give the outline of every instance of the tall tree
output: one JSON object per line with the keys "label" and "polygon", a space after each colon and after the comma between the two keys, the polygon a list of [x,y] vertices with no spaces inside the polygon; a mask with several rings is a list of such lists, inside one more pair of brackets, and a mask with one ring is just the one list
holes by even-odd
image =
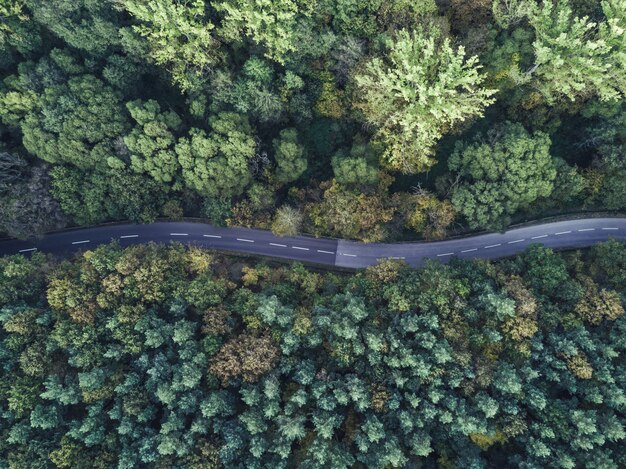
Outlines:
{"label": "tall tree", "polygon": [[307,163],[306,152],[304,148],[298,141],[297,131],[293,128],[281,130],[278,138],[273,140],[274,155],[277,165],[276,177],[280,182],[285,183],[298,179],[307,169]]}
{"label": "tall tree", "polygon": [[536,38],[533,45],[535,53],[535,65],[527,72],[528,78],[533,78],[536,85],[549,103],[561,99],[568,99],[572,101],[598,96],[602,101],[616,101],[624,98],[626,94],[626,58],[623,51],[626,43],[626,0],[605,0],[600,3],[606,19],[598,24],[586,17],[580,18],[575,16],[568,0],[557,1],[546,0],[540,8],[533,9],[530,15],[530,22],[535,31]]}
{"label": "tall tree", "polygon": [[484,108],[493,102],[492,96],[496,91],[482,87],[485,77],[479,73],[478,57],[466,58],[464,48],[453,49],[449,38],[441,38],[442,34],[435,29],[428,31],[420,29],[411,32],[403,30],[398,32],[384,57],[376,57],[364,64],[354,77],[360,95],[356,106],[363,111],[365,119],[377,129],[375,138],[388,146],[382,158],[389,168],[406,173],[425,171],[436,162],[432,157],[435,145],[447,129],[472,117],[482,115]]}
{"label": "tall tree", "polygon": [[298,49],[298,42],[301,38],[301,25],[313,12],[312,3],[305,0],[221,0],[213,3],[213,7],[223,15],[220,32],[223,37],[232,42],[242,42],[242,38],[246,36],[251,38],[254,42],[263,46],[267,57],[283,64],[289,53]]}
{"label": "tall tree", "polygon": [[250,161],[255,155],[256,146],[250,125],[245,117],[235,113],[228,113],[224,112],[211,117],[208,121],[212,131],[208,136],[203,130],[192,128],[188,137],[181,138],[175,148],[181,168],[186,185],[204,195],[213,197],[222,196],[228,197],[241,194],[251,180]]}
{"label": "tall tree", "polygon": [[472,228],[497,228],[505,225],[509,217],[521,208],[526,207],[537,198],[549,196],[553,189],[556,172],[555,164],[550,154],[550,138],[546,134],[538,132],[531,136],[521,125],[507,122],[484,135],[478,135],[472,143],[464,145],[459,143],[449,161],[449,169],[459,175],[460,181],[452,196],[452,202],[457,210],[464,215]]}
{"label": "tall tree", "polygon": [[195,0],[183,2],[176,0],[121,0],[120,5],[141,23],[134,25],[132,29],[147,40],[150,58],[158,65],[164,66],[170,73],[173,81],[183,91],[198,91],[207,80],[209,72],[217,65],[221,58],[219,43],[212,35],[214,25],[206,16],[207,5],[204,0]]}

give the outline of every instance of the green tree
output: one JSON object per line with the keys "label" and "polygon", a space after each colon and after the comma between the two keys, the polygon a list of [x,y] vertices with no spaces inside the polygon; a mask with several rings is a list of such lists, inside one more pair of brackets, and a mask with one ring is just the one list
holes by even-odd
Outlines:
{"label": "green tree", "polygon": [[176,0],[121,0],[120,3],[126,11],[142,23],[133,26],[133,30],[146,39],[150,58],[158,65],[164,66],[170,73],[173,81],[183,91],[193,91],[199,89],[207,79],[209,74],[221,59],[218,41],[211,35],[215,25],[204,15],[207,7],[204,0],[193,0],[189,2],[180,2]]}
{"label": "green tree", "polygon": [[535,54],[535,64],[527,73],[550,104],[561,97],[574,101],[597,95],[602,101],[617,101],[624,98],[626,91],[626,65],[623,49],[626,38],[626,2],[622,0],[606,0],[601,3],[606,20],[598,24],[591,21],[587,17],[579,18],[575,16],[568,1],[550,1],[544,1],[541,8],[534,9],[530,17],[530,22],[535,31],[536,38],[533,45]]}
{"label": "green tree", "polygon": [[84,169],[101,168],[106,167],[108,159],[116,154],[115,147],[115,140],[121,137],[128,125],[126,115],[120,101],[120,95],[91,74],[71,78],[67,83],[45,89],[38,102],[38,106],[26,115],[20,124],[23,135],[23,144],[29,152],[50,163],[68,163]]}
{"label": "green tree", "polygon": [[248,120],[239,114],[223,112],[211,117],[209,122],[212,132],[209,136],[202,130],[192,128],[188,137],[184,137],[179,140],[175,148],[186,185],[204,195],[212,197],[228,197],[241,194],[250,182],[251,178],[249,163],[255,152],[256,146]]}
{"label": "green tree", "polygon": [[385,57],[376,57],[367,62],[354,77],[360,96],[356,106],[363,111],[366,120],[377,128],[375,138],[385,144],[387,148],[383,156],[386,165],[391,169],[408,173],[424,171],[436,163],[432,156],[435,145],[447,129],[472,117],[482,115],[484,108],[493,102],[492,96],[496,91],[481,87],[485,77],[480,74],[477,56],[466,59],[463,46],[455,50],[448,38],[444,38],[434,29],[427,33],[423,28],[410,33],[403,30],[398,32]]}
{"label": "green tree", "polygon": [[377,153],[371,145],[362,141],[362,139],[357,138],[353,144],[349,153],[344,150],[338,151],[332,158],[332,166],[335,177],[339,183],[349,185],[362,185],[373,184],[377,182],[379,178],[378,161]]}
{"label": "green tree", "polygon": [[265,48],[265,55],[269,58],[283,64],[289,53],[298,49],[300,37],[299,30],[303,21],[313,13],[312,3],[305,0],[274,0],[270,1],[258,0],[221,0],[213,3],[213,7],[223,16],[219,33],[230,42],[241,43],[243,37],[247,36]]}
{"label": "green tree", "polygon": [[131,167],[136,172],[148,174],[159,182],[171,183],[179,171],[179,164],[174,150],[175,140],[174,132],[180,130],[182,122],[179,116],[172,111],[162,113],[159,104],[152,99],[146,102],[138,101],[127,103],[127,107],[133,119],[137,122],[137,126],[123,139],[130,152]]}
{"label": "green tree", "polygon": [[507,122],[484,135],[478,135],[472,143],[458,145],[449,161],[449,169],[459,175],[459,182],[453,193],[452,202],[456,210],[463,214],[472,228],[491,228],[502,227],[507,223],[508,217],[520,209],[527,207],[538,198],[549,196],[552,191],[556,174],[555,164],[550,154],[550,138],[545,134],[540,132],[530,135],[521,125]]}
{"label": "green tree", "polygon": [[121,23],[121,15],[114,7],[113,2],[104,2],[97,0],[53,0],[42,2],[35,0],[24,0],[24,2],[33,13],[33,18],[71,46],[99,56],[104,56],[120,44],[119,27]]}
{"label": "green tree", "polygon": [[281,130],[279,137],[273,140],[274,156],[277,164],[276,177],[280,183],[285,183],[290,182],[298,179],[307,169],[307,161],[305,149],[298,141],[297,131],[293,128]]}

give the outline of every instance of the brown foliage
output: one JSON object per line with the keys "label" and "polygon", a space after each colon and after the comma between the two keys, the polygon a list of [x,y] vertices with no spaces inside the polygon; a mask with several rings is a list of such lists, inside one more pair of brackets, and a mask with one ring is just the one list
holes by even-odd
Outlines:
{"label": "brown foliage", "polygon": [[224,344],[211,362],[209,371],[219,378],[224,386],[228,385],[229,381],[234,378],[240,378],[247,382],[255,382],[264,374],[274,367],[279,357],[279,351],[268,335],[256,336],[249,333],[243,333]]}

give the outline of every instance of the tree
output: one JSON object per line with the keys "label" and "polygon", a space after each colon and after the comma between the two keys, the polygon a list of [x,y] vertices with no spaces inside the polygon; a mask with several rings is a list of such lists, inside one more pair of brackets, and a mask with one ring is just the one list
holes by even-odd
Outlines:
{"label": "tree", "polygon": [[587,17],[579,18],[575,16],[568,1],[544,1],[542,7],[533,9],[529,19],[535,31],[536,38],[533,45],[535,53],[535,65],[526,73],[532,79],[549,104],[562,97],[571,101],[583,100],[595,95],[603,101],[617,101],[624,98],[626,91],[626,82],[625,59],[623,52],[623,45],[626,38],[626,2],[622,0],[607,0],[600,2],[607,20],[599,24],[592,22]]}
{"label": "tree", "polygon": [[431,195],[425,194],[412,197],[409,203],[411,207],[406,220],[406,225],[413,230],[424,235],[424,237],[431,239],[440,239],[445,237],[448,226],[454,221],[455,215],[455,211],[450,202],[446,200],[442,201]]}
{"label": "tree", "polygon": [[230,42],[241,42],[244,36],[251,38],[254,42],[265,47],[265,56],[280,63],[284,63],[289,53],[297,49],[300,38],[299,29],[303,20],[312,14],[312,7],[309,2],[301,0],[274,0],[270,1],[256,0],[221,0],[211,4],[223,17],[219,33]]}
{"label": "tree", "polygon": [[334,174],[337,181],[342,184],[349,185],[362,185],[373,184],[377,182],[379,177],[378,163],[377,153],[371,145],[365,142],[360,138],[356,138],[349,153],[344,150],[338,151],[332,158],[332,165]]}
{"label": "tree", "polygon": [[277,165],[276,176],[279,182],[286,183],[296,180],[307,170],[307,160],[304,147],[298,143],[298,137],[296,129],[290,128],[281,131],[278,138],[273,140],[274,155]]}
{"label": "tree", "polygon": [[280,236],[295,236],[299,234],[303,220],[303,214],[297,209],[287,205],[283,205],[277,209],[271,228],[274,234]]}
{"label": "tree", "polygon": [[279,355],[278,351],[269,336],[265,335],[258,337],[248,334],[242,334],[224,344],[212,360],[209,371],[219,377],[225,386],[234,378],[240,378],[246,382],[254,382],[274,367]]}
{"label": "tree", "polygon": [[379,194],[369,195],[350,190],[340,185],[336,181],[332,181],[326,188],[323,195],[323,199],[320,203],[309,207],[309,215],[316,231],[331,234],[332,236],[362,240],[368,242],[381,241],[385,236],[384,223],[390,221],[394,212],[393,208],[386,205],[383,197]]}
{"label": "tree", "polygon": [[88,53],[103,57],[114,48],[120,44],[119,27],[121,16],[116,10],[112,2],[102,2],[98,0],[54,0],[43,2],[35,0],[26,0],[24,2],[33,13],[33,18],[42,25],[46,27],[72,47],[84,50]]}
{"label": "tree", "polygon": [[552,190],[556,173],[555,165],[549,152],[550,146],[550,138],[540,131],[531,136],[521,125],[507,122],[484,135],[478,135],[471,144],[459,144],[448,162],[450,170],[456,172],[460,180],[452,195],[452,202],[456,210],[463,214],[472,228],[492,228],[505,226],[508,217],[521,208],[527,207],[538,198],[549,196]]}
{"label": "tree", "polygon": [[387,146],[383,159],[388,168],[406,173],[425,171],[435,163],[432,157],[434,146],[447,129],[472,117],[482,115],[483,109],[493,102],[492,96],[496,91],[481,87],[485,77],[479,73],[480,66],[476,57],[465,58],[465,52],[462,46],[455,51],[448,38],[442,39],[441,34],[433,30],[428,33],[422,28],[410,33],[404,30],[398,32],[384,58],[375,57],[369,61],[356,73],[354,79],[361,97],[355,106],[363,111],[366,121],[377,128],[375,138]]}
{"label": "tree", "polygon": [[24,146],[29,152],[50,163],[65,163],[74,165],[82,169],[102,168],[107,166],[108,159],[116,154],[114,141],[122,135],[127,127],[126,115],[120,101],[119,94],[92,75],[83,75],[70,78],[67,84],[58,85],[45,89],[39,100],[39,108],[27,114],[21,124]]}
{"label": "tree", "polygon": [[174,150],[175,140],[174,132],[180,130],[182,123],[180,117],[172,111],[162,113],[159,104],[152,99],[146,102],[138,101],[127,103],[127,107],[131,115],[138,125],[123,139],[131,154],[131,168],[138,173],[146,173],[153,177],[157,182],[171,183],[179,171],[179,166],[176,154]]}
{"label": "tree", "polygon": [[172,77],[173,82],[184,92],[199,90],[207,79],[209,74],[221,59],[218,42],[212,35],[213,25],[205,15],[206,5],[204,0],[194,0],[182,3],[176,0],[121,0],[120,3],[126,11],[139,20],[141,24],[133,26],[133,30],[147,40],[150,58],[158,65],[166,67]]}
{"label": "tree", "polygon": [[248,120],[239,114],[223,112],[211,117],[209,122],[212,132],[208,137],[203,130],[192,128],[189,133],[189,137],[184,137],[179,140],[175,148],[186,185],[204,195],[212,197],[229,197],[241,194],[252,179],[248,163],[255,154],[256,146]]}

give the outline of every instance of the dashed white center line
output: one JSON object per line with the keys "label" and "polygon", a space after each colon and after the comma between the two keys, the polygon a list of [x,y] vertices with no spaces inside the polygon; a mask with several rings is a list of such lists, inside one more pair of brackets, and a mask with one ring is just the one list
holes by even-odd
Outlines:
{"label": "dashed white center line", "polygon": [[186,233],[170,233],[170,236],[188,236],[188,234]]}
{"label": "dashed white center line", "polygon": [[501,243],[497,244],[495,244],[486,246],[483,248],[488,249],[496,247],[501,246]]}
{"label": "dashed white center line", "polygon": [[74,245],[88,243],[91,241],[89,240],[84,240],[80,241],[72,242],[72,245]]}
{"label": "dashed white center line", "polygon": [[247,239],[243,238],[236,238],[237,241],[243,242],[254,243],[254,240]]}
{"label": "dashed white center line", "polygon": [[547,236],[549,235],[545,234],[543,235],[535,236],[530,239],[537,239],[549,237]]}
{"label": "dashed white center line", "polygon": [[293,249],[301,250],[305,250],[307,251],[311,249],[308,248],[296,246],[292,246]]}
{"label": "dashed white center line", "polygon": [[556,232],[555,235],[557,235],[568,234],[572,232],[571,229],[570,231]]}
{"label": "dashed white center line", "polygon": [[285,247],[286,249],[287,245],[283,244],[273,243],[268,243],[272,246],[281,247]]}
{"label": "dashed white center line", "polygon": [[19,253],[22,253],[35,251],[38,249],[36,248],[28,248],[30,249],[25,249],[19,250]]}
{"label": "dashed white center line", "polygon": [[437,254],[437,257],[448,256],[450,256],[454,254],[454,252],[451,252],[447,253]]}
{"label": "dashed white center line", "polygon": [[602,230],[618,230],[618,228],[614,227],[603,227]]}
{"label": "dashed white center line", "polygon": [[317,252],[322,253],[329,254],[333,254],[334,256],[335,252],[323,250],[319,250],[318,248]]}
{"label": "dashed white center line", "polygon": [[525,241],[525,239],[517,239],[519,240],[510,241],[506,244],[512,244],[519,243]]}
{"label": "dashed white center line", "polygon": [[584,229],[579,229],[576,231],[580,232],[595,231],[595,228],[588,228]]}
{"label": "dashed white center line", "polygon": [[203,234],[203,237],[212,238],[222,238],[222,236],[216,235],[205,234],[204,236]]}
{"label": "dashed white center line", "polygon": [[391,258],[391,259],[400,260],[402,260],[407,259],[403,256],[394,256],[392,257]]}
{"label": "dashed white center line", "polygon": [[137,238],[138,238],[139,235],[124,235],[120,236],[120,239]]}
{"label": "dashed white center line", "polygon": [[341,253],[341,255],[349,257],[357,257],[357,255],[345,253]]}
{"label": "dashed white center line", "polygon": [[463,253],[472,252],[479,250],[478,249],[478,248],[471,248],[473,249],[468,249],[460,251]]}

